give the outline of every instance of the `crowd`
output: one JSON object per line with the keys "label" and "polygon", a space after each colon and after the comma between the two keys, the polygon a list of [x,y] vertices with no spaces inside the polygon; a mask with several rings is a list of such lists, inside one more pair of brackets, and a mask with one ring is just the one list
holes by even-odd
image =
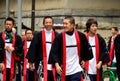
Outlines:
{"label": "crowd", "polygon": [[34,33],[31,29],[27,29],[23,32],[22,32],[21,36],[17,35],[16,31],[13,30],[13,29],[15,25],[15,20],[10,17],[7,18],[4,23],[5,30],[0,33],[0,68],[2,75],[2,81],[84,81],[83,71],[86,71],[90,81],[103,81],[103,70],[102,66],[105,65],[112,67],[112,66],[117,67],[116,73],[116,77],[117,75],[120,81],[120,58],[119,60],[120,54],[120,36],[118,33],[118,28],[116,27],[112,27],[111,30],[112,35],[107,46],[105,41],[101,35],[97,33],[98,24],[97,20],[91,18],[86,21],[86,33],[84,33],[77,31],[75,24],[75,20],[73,16],[66,16],[63,20],[63,29],[64,29],[61,33],[57,33],[53,28],[54,20],[51,16],[45,16],[43,20],[43,26],[44,26],[40,32],[36,32]]}

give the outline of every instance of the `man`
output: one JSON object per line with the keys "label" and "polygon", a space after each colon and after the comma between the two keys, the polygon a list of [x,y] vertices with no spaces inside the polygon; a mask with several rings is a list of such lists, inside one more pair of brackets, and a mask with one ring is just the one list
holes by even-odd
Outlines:
{"label": "man", "polygon": [[112,27],[111,31],[112,35],[109,40],[108,44],[108,48],[110,59],[110,63],[109,61],[108,65],[114,67],[116,66],[116,57],[114,47],[114,42],[115,38],[118,34],[118,28],[116,27]]}
{"label": "man", "polygon": [[120,81],[120,34],[118,34],[115,39],[114,42],[115,51],[116,61],[117,73],[117,74],[119,81]]}
{"label": "man", "polygon": [[26,40],[26,37],[25,32],[24,30],[21,34],[22,41]]}
{"label": "man", "polygon": [[104,64],[104,63],[109,61],[109,55],[107,53],[106,45],[104,40],[98,33],[97,35],[97,30],[98,24],[96,20],[94,19],[88,19],[88,21],[86,23],[86,29],[88,33],[86,35],[87,38],[89,43],[92,48],[93,54],[93,58],[90,60],[86,62],[86,69],[90,78],[90,81],[103,81],[102,74],[102,64]]}
{"label": "man", "polygon": [[15,66],[14,67],[15,60],[16,55],[17,57],[21,57],[22,55],[23,50],[22,45],[22,41],[20,37],[21,36],[19,36],[12,32],[12,28],[14,27],[15,23],[15,21],[11,18],[10,17],[6,19],[4,25],[5,23],[5,32],[4,30],[1,34],[0,32],[0,66],[3,71],[3,81],[12,81],[14,77],[14,72]]}
{"label": "man", "polygon": [[85,35],[80,32],[79,33],[76,29],[75,31],[75,21],[73,17],[71,16],[66,16],[63,21],[63,24],[64,30],[61,34],[56,37],[51,49],[49,62],[53,63],[55,66],[57,73],[61,76],[62,80],[63,81],[81,81],[81,77],[80,77],[81,75],[82,69],[83,71],[82,67],[84,67],[85,63],[85,61],[91,59],[92,57],[92,55],[88,54],[88,48],[89,46],[86,38]]}
{"label": "man", "polygon": [[27,58],[29,62],[30,66],[30,68],[31,70],[33,66],[32,66],[34,62],[35,64],[35,68],[37,71],[40,61],[44,62],[43,63],[43,70],[44,76],[43,74],[44,81],[54,81],[54,79],[52,71],[52,65],[50,64],[48,64],[49,53],[51,48],[51,46],[53,42],[55,37],[56,37],[57,33],[52,29],[53,25],[54,22],[52,17],[50,16],[46,16],[45,18],[44,16],[43,23],[44,27],[41,32],[36,33],[34,37],[32,42],[31,43],[30,47],[28,51]]}
{"label": "man", "polygon": [[24,63],[23,68],[23,81],[34,81],[34,71],[29,70],[29,65],[28,61],[26,57],[29,47],[33,38],[33,34],[32,30],[28,29],[25,31],[25,34],[26,40],[24,40],[23,44],[24,42],[24,52],[23,65]]}

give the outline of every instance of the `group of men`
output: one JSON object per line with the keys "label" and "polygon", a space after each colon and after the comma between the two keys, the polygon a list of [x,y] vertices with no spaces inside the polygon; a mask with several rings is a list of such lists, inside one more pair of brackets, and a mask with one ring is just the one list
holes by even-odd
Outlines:
{"label": "group of men", "polygon": [[[102,66],[103,64],[107,64],[111,66],[113,58],[114,57],[116,56],[116,60],[118,69],[117,68],[118,77],[120,76],[119,65],[120,60],[118,58],[120,57],[119,52],[120,54],[120,41],[119,43],[120,36],[118,35],[117,34],[114,42],[114,37],[111,38],[109,46],[110,51],[107,51],[106,44],[103,38],[98,34],[97,35],[98,22],[94,19],[88,19],[86,23],[86,29],[87,33],[85,34],[82,33],[78,31],[77,30],[75,26],[75,20],[73,16],[66,16],[63,20],[63,32],[62,32],[58,34],[53,28],[54,21],[52,17],[50,16],[45,16],[43,20],[43,26],[44,26],[41,31],[36,33],[35,32],[34,36],[32,30],[29,29],[25,31],[25,35],[26,35],[24,40],[22,40],[20,36],[13,32],[12,29],[15,25],[15,21],[11,18],[7,18],[5,21],[5,30],[0,33],[0,67],[2,71],[3,75],[3,81],[13,81],[13,80],[15,76],[15,71],[18,70],[18,76],[16,73],[16,80],[14,81],[21,81],[21,74],[22,72],[23,77],[23,81],[75,81],[84,81],[84,77],[82,75],[82,70],[86,70],[90,79],[90,81],[103,81],[102,72]],[[20,66],[22,60],[22,64],[23,68],[21,72]],[[37,75],[42,74],[39,76]],[[113,51],[110,50],[112,49]],[[42,71],[37,71],[40,70]]]}

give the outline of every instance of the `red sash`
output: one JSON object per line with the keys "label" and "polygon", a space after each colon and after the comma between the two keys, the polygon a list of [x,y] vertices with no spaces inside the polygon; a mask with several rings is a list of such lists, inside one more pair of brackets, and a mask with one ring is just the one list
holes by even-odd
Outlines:
{"label": "red sash", "polygon": [[26,65],[27,65],[27,61],[26,57],[27,53],[27,41],[25,39],[24,44],[24,60],[23,58],[24,62],[23,73],[24,81],[26,81],[27,75],[26,77],[27,73],[26,75],[27,70]]}
{"label": "red sash", "polygon": [[[15,53],[13,52],[12,51],[11,62],[10,75],[10,81],[12,81],[14,77],[14,63]],[[4,67],[5,65],[3,72],[3,81],[6,81],[6,52],[4,55]],[[16,46],[15,45],[16,40],[15,35],[16,34],[12,33],[12,47]],[[5,44],[5,32],[3,30],[2,34],[2,38]]]}
{"label": "red sash", "polygon": [[[99,52],[100,54],[99,49],[99,42],[98,37],[99,36],[95,35],[95,40],[96,52],[96,63],[100,62],[99,61]],[[97,74],[96,78],[97,80],[95,81],[100,81],[100,70],[97,69]],[[88,73],[89,70],[89,61],[87,61],[86,64],[86,69]],[[89,42],[89,38],[88,33],[86,36]]]}
{"label": "red sash", "polygon": [[112,59],[113,61],[114,53],[114,43],[112,43],[112,38],[111,36],[110,42],[111,44],[109,52],[110,60],[111,61],[107,64],[110,65],[111,65]]}
{"label": "red sash", "polygon": [[[47,74],[48,74],[47,71],[47,63],[48,65],[47,61],[47,57],[46,44],[46,40],[45,31],[46,30],[42,29],[42,44],[43,50],[42,48],[43,52],[43,60],[44,74],[44,81],[48,81],[47,78],[48,77]],[[52,37],[51,42],[53,43],[55,36],[53,29],[52,31]],[[56,73],[55,75],[55,69],[54,67],[52,71],[53,71],[54,80],[56,81],[55,77]]]}
{"label": "red sash", "polygon": [[[62,81],[65,81],[66,79],[66,37],[65,32],[62,32],[63,44],[63,61],[62,74]],[[74,32],[76,40],[78,52],[78,56],[80,57],[80,40],[78,32],[75,30]],[[80,58],[79,57],[79,59],[80,59]]]}
{"label": "red sash", "polygon": [[[22,80],[26,81],[27,79],[27,66],[26,66],[28,62],[27,63],[27,59],[26,56],[28,51],[27,48],[27,40],[25,40],[24,43],[24,62],[23,73],[23,77],[24,79]],[[34,70],[34,81],[36,81],[36,72]]]}

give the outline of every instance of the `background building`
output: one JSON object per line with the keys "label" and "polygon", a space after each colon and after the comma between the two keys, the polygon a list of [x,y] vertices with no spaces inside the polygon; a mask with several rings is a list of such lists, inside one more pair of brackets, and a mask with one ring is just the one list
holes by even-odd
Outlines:
{"label": "background building", "polygon": [[[43,17],[48,15],[53,16],[55,20],[58,20],[54,22],[56,22],[63,19],[65,15],[73,15],[75,17],[76,23],[79,29],[79,30],[83,31],[85,28],[85,24],[88,18],[94,18],[98,20],[99,26],[99,33],[105,37],[103,38],[108,38],[110,35],[110,31],[109,29],[114,26],[116,26],[120,27],[120,0],[35,0],[35,30],[39,31],[41,29],[42,25],[42,21]],[[32,0],[22,0],[22,21],[24,25],[30,28],[31,28],[31,10]],[[0,0],[0,31],[2,31],[5,17],[6,17],[6,0]],[[9,0],[10,2],[10,16],[11,16],[16,19],[17,19],[17,12],[18,10],[17,5],[17,0]]]}

